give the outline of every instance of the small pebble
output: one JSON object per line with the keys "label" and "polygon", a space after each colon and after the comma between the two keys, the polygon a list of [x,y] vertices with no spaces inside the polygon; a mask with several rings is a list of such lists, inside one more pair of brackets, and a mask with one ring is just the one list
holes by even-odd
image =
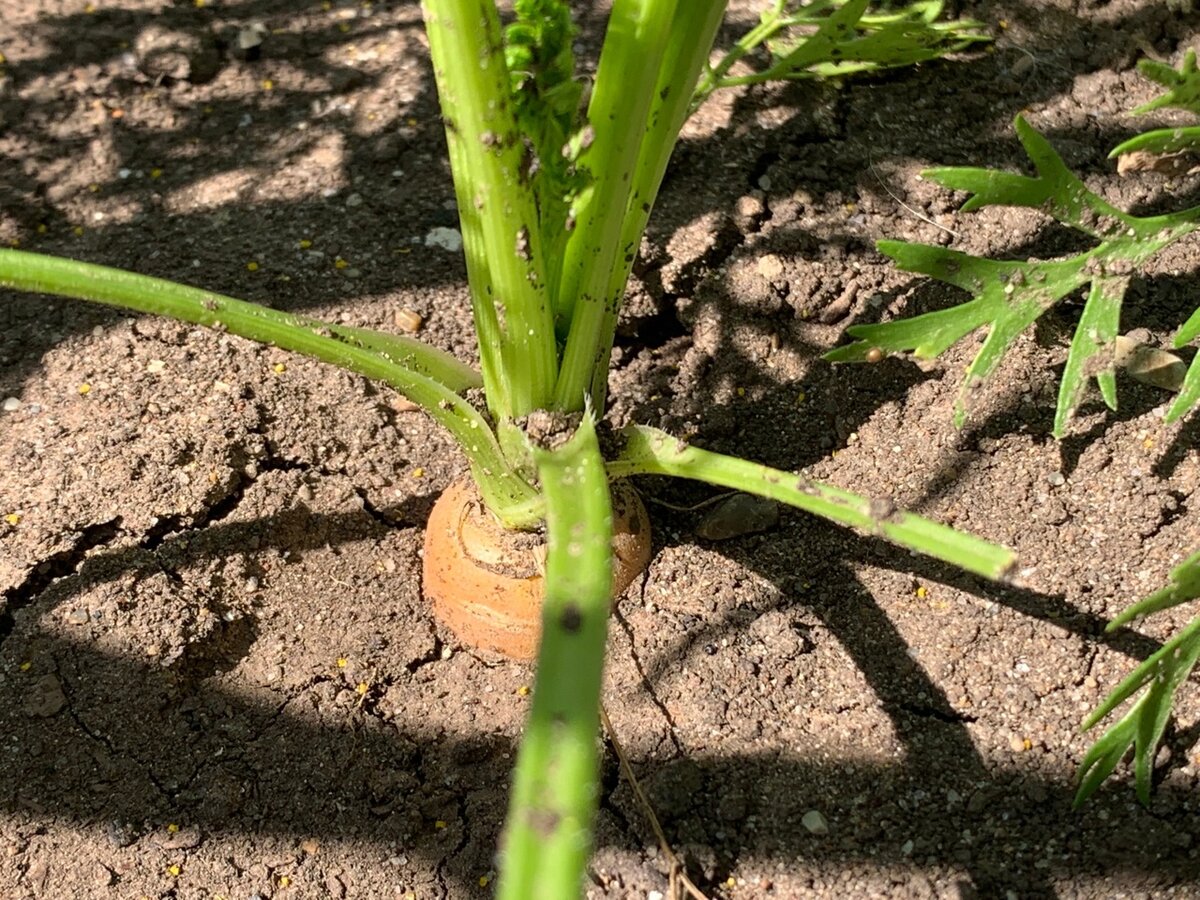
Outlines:
{"label": "small pebble", "polygon": [[706,515],[696,529],[696,534],[703,539],[717,541],[766,531],[779,523],[779,506],[773,501],[747,494],[738,493],[720,502]]}
{"label": "small pebble", "polygon": [[345,205],[351,208],[357,207],[363,205],[363,199],[361,195],[357,193],[352,193],[346,198]]}
{"label": "small pebble", "polygon": [[810,833],[818,835],[827,834],[829,830],[827,822],[823,814],[816,810],[810,810],[803,815],[801,823]]}
{"label": "small pebble", "polygon": [[108,867],[98,862],[93,865],[93,874],[92,881],[98,887],[107,887],[113,884],[116,879],[115,874]]}
{"label": "small pebble", "polygon": [[188,826],[172,833],[167,836],[156,841],[161,849],[166,850],[192,849],[199,846],[202,841],[202,835],[200,829],[196,826]]}
{"label": "small pebble", "polygon": [[438,247],[453,253],[461,250],[463,245],[461,232],[454,228],[439,226],[434,228],[424,237],[425,246]]}
{"label": "small pebble", "polygon": [[783,263],[778,255],[768,253],[759,258],[757,265],[759,273],[762,277],[768,281],[777,281],[783,274],[784,268]]}
{"label": "small pebble", "polygon": [[415,333],[421,328],[423,321],[421,315],[410,309],[404,308],[397,311],[394,316],[394,320],[397,327],[401,330],[410,333]]}
{"label": "small pebble", "polygon": [[109,821],[105,828],[106,837],[111,845],[118,848],[129,847],[137,838],[136,830],[131,823],[115,821]]}
{"label": "small pebble", "polygon": [[244,588],[247,593],[253,593],[259,590],[260,584],[259,578],[255,576],[249,576],[244,583]]}
{"label": "small pebble", "polygon": [[21,401],[15,397],[8,397],[3,402],[2,407],[5,412],[14,412],[20,409],[21,405]]}
{"label": "small pebble", "polygon": [[1053,486],[1062,486],[1065,482],[1065,477],[1062,472],[1056,471],[1048,474],[1046,477],[1047,482]]}
{"label": "small pebble", "polygon": [[81,608],[72,609],[67,618],[68,623],[74,625],[82,625],[87,623],[89,619],[88,610]]}
{"label": "small pebble", "polygon": [[52,674],[48,674],[38,679],[26,694],[23,704],[24,710],[28,715],[40,718],[48,718],[57,714],[66,706],[66,698],[58,678]]}

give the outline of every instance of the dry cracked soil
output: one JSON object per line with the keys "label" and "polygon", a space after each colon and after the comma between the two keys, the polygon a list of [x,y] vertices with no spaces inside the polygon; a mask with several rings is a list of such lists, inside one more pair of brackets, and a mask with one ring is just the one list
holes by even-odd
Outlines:
{"label": "dry cracked soil", "polygon": [[[988,24],[994,44],[950,61],[838,84],[778,85],[718,93],[686,127],[638,261],[613,360],[610,421],[660,425],[695,441],[879,497],[1016,549],[1019,581],[998,586],[792,511],[750,510],[756,530],[723,540],[707,488],[642,479],[657,534],[651,569],[619,602],[612,624],[605,704],[668,836],[710,898],[1200,897],[1198,691],[1184,686],[1147,808],[1136,803],[1126,766],[1082,811],[1071,810],[1083,715],[1192,613],[1184,607],[1114,637],[1103,625],[1199,546],[1197,416],[1165,426],[1169,393],[1122,378],[1118,413],[1090,394],[1066,440],[1050,437],[1056,384],[1081,304],[1066,301],[1023,336],[960,430],[950,422],[961,371],[979,344],[971,338],[929,366],[898,358],[855,368],[821,361],[852,323],[900,317],[962,300],[946,288],[899,272],[873,248],[880,237],[927,241],[994,257],[1059,256],[1080,243],[1031,211],[958,212],[962,198],[918,177],[929,164],[974,164],[1029,171],[1011,124],[1022,110],[1088,184],[1122,207],[1150,214],[1200,201],[1200,175],[1146,170],[1118,174],[1106,151],[1141,125],[1125,114],[1156,92],[1134,69],[1141,56],[1176,61],[1200,40],[1200,14],[1152,0],[1007,0],[949,5]],[[421,530],[435,495],[466,466],[447,437],[384,386],[215,332],[72,301],[7,293],[0,297],[0,896],[7,898],[470,898],[490,895],[510,768],[528,702],[529,668],[472,652],[432,620],[418,585]],[[463,258],[445,239],[458,223],[417,5],[261,0],[0,0],[0,241],[164,277],[350,324],[403,331],[474,359]],[[665,866],[649,827],[607,746],[589,898],[650,898],[666,892]],[[1122,328],[1162,346],[1195,305],[1200,257],[1191,238],[1158,255],[1132,282]],[[593,61],[604,12],[579,3],[583,54]],[[757,12],[736,3],[720,42],[727,46]]]}

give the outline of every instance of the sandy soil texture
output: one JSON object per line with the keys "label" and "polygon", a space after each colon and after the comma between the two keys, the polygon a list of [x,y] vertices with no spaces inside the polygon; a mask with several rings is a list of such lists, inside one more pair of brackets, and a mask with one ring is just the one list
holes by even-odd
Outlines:
{"label": "sandy soil texture", "polygon": [[[1029,168],[1010,124],[1022,110],[1090,186],[1127,210],[1164,212],[1200,202],[1200,175],[1117,171],[1106,151],[1141,126],[1125,113],[1157,92],[1133,68],[1142,55],[1176,61],[1200,40],[1200,17],[1154,0],[1004,0],[950,5],[989,24],[995,46],[958,60],[846,83],[774,86],[717,95],[687,127],[642,251],[613,361],[611,422],[642,422],[890,501],[1017,549],[1021,584],[1001,588],[785,509],[739,538],[710,541],[713,491],[680,483],[639,480],[658,535],[650,571],[621,599],[612,624],[606,707],[669,836],[711,898],[1021,898],[1200,897],[1200,691],[1183,691],[1150,808],[1138,806],[1125,772],[1080,813],[1071,810],[1083,715],[1191,613],[1184,607],[1116,638],[1103,625],[1200,545],[1198,417],[1164,426],[1170,393],[1122,379],[1118,414],[1090,394],[1067,440],[1050,437],[1056,384],[1081,304],[1065,302],[1022,338],[961,431],[950,422],[961,371],[979,344],[969,339],[934,366],[899,359],[837,369],[820,359],[850,324],[913,314],[963,299],[895,269],[873,247],[879,237],[916,239],[998,257],[1056,256],[1081,245],[1033,212],[958,213],[961,198],[917,177],[930,164]],[[509,771],[529,700],[530,670],[465,649],[433,621],[419,590],[421,530],[434,496],[466,467],[448,438],[384,387],[238,338],[71,301],[0,294],[0,424],[0,896],[16,898],[465,898],[490,896]],[[129,268],[356,325],[402,330],[474,359],[463,258],[441,240],[458,222],[417,5],[269,0],[0,0],[0,242]],[[646,899],[666,890],[663,859],[609,748],[589,896]],[[1132,284],[1122,327],[1163,346],[1200,297],[1198,242],[1188,238],[1157,258]],[[595,49],[604,16],[581,3],[586,48]],[[749,2],[733,11],[725,44],[755,16]]]}

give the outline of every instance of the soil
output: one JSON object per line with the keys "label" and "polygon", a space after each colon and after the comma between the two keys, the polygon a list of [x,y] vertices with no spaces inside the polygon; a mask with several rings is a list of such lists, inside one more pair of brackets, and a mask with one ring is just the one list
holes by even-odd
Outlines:
{"label": "soil", "polygon": [[[942,287],[898,272],[872,246],[882,236],[935,242],[994,257],[1056,256],[1081,245],[1035,213],[957,211],[962,198],[917,177],[930,164],[974,164],[1029,171],[1010,122],[1022,110],[1094,189],[1124,208],[1157,213],[1200,202],[1200,176],[1140,170],[1118,176],[1106,150],[1144,125],[1124,113],[1156,92],[1133,68],[1143,54],[1176,61],[1200,40],[1200,15],[1156,0],[1007,0],[951,5],[988,23],[995,45],[959,59],[848,82],[745,89],[716,95],[687,127],[642,252],[613,362],[610,420],[663,426],[700,444],[826,479],[1009,545],[1021,555],[1018,585],[995,585],[789,510],[759,519],[763,532],[708,541],[711,489],[650,479],[639,482],[658,534],[651,569],[620,601],[611,631],[606,708],[670,839],[710,897],[1200,897],[1200,691],[1182,690],[1148,809],[1136,803],[1126,766],[1082,811],[1072,811],[1075,770],[1090,742],[1078,724],[1117,682],[1192,614],[1182,607],[1115,637],[1103,625],[1200,545],[1198,417],[1163,425],[1171,394],[1122,378],[1116,414],[1091,394],[1063,442],[1049,436],[1058,376],[1081,304],[1063,303],[1020,340],[960,431],[950,420],[970,339],[930,366],[901,359],[835,368],[820,359],[852,323],[905,316],[963,299]],[[434,496],[466,467],[448,438],[386,388],[300,358],[198,328],[65,300],[6,293],[0,306],[0,396],[19,402],[0,416],[0,894],[7,898],[463,898],[489,896],[512,759],[529,701],[530,669],[461,647],[433,621],[419,589],[421,530]],[[444,245],[457,221],[418,8],[414,4],[264,0],[0,0],[0,241],[153,274],[356,325],[403,330],[473,359],[463,259]],[[667,882],[653,835],[607,745],[589,897],[660,898]],[[1200,255],[1193,237],[1164,252],[1133,280],[1122,326],[1163,345],[1194,307]],[[583,46],[595,50],[603,16],[587,5]],[[750,3],[736,5],[724,45],[754,18]]]}

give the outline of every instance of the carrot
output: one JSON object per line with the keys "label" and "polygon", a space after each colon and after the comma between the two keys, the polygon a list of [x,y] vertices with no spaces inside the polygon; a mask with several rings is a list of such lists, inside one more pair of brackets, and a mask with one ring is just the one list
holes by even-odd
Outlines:
{"label": "carrot", "polygon": [[[466,476],[452,483],[435,503],[427,525],[423,561],[423,589],[436,617],[467,645],[520,660],[534,659],[540,639],[546,545],[543,534],[506,529],[485,507],[472,480]],[[615,599],[649,564],[651,546],[649,517],[635,490],[625,481],[612,484],[613,528],[613,595]]]}

